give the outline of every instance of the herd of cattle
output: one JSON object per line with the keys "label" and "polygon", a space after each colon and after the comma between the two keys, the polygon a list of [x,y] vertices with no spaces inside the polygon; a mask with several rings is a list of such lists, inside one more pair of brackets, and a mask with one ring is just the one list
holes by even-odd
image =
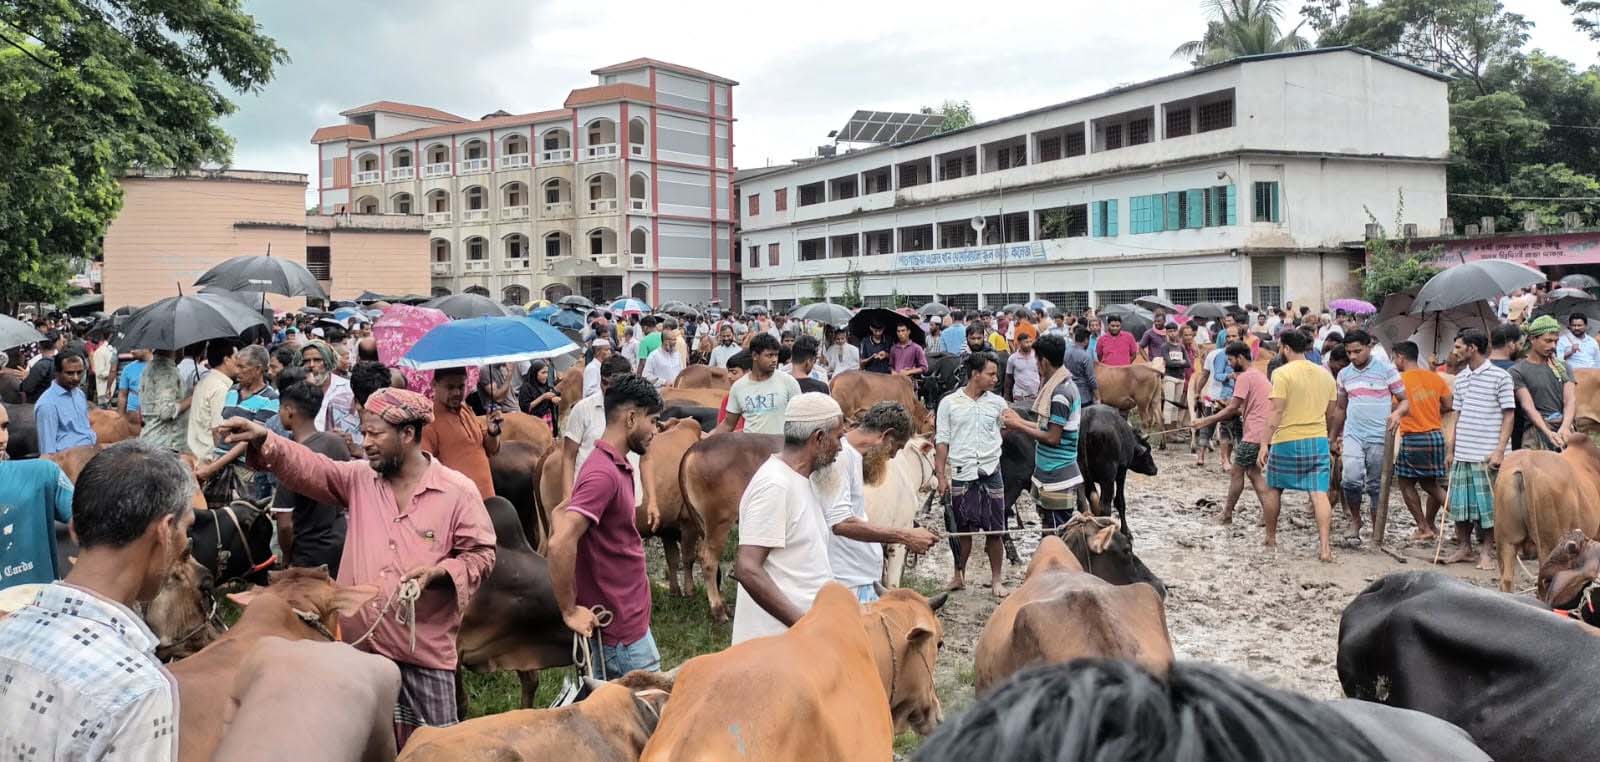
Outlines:
{"label": "herd of cattle", "polygon": [[[1508,458],[1497,486],[1497,525],[1506,577],[1520,552],[1538,553],[1538,600],[1501,595],[1434,573],[1394,574],[1376,581],[1345,609],[1338,639],[1338,676],[1347,695],[1367,702],[1346,713],[1382,747],[1418,752],[1393,759],[1455,759],[1466,738],[1494,759],[1563,760],[1586,745],[1595,714],[1579,697],[1600,684],[1591,592],[1599,571],[1600,451],[1583,440],[1562,454],[1519,452]],[[693,658],[670,673],[635,673],[615,683],[588,685],[588,697],[566,708],[510,712],[416,733],[399,759],[669,760],[674,759],[888,759],[898,731],[930,732],[943,716],[933,677],[944,633],[936,613],[945,600],[898,588],[902,556],[891,555],[883,600],[863,606],[841,586],[825,587],[810,612],[788,633]],[[329,641],[341,616],[373,597],[373,589],[340,587],[321,568],[269,572],[271,521],[242,500],[222,510],[197,511],[193,562],[176,567],[146,614],[180,687],[183,760],[395,759],[389,713],[400,679],[391,662]],[[1173,662],[1162,581],[1134,555],[1122,490],[1126,472],[1155,473],[1149,445],[1115,409],[1097,404],[1084,409],[1081,453],[1094,509],[1040,542],[1021,585],[995,609],[975,645],[975,683],[980,696],[1026,667],[1087,657],[1128,659],[1160,676]],[[542,421],[511,414],[492,466],[497,496],[485,502],[497,536],[497,563],[465,614],[458,641],[461,666],[476,671],[516,670],[522,678],[524,706],[531,706],[539,671],[572,664],[572,637],[557,608],[542,550],[549,533],[548,509],[565,499],[564,461]],[[667,389],[663,429],[639,462],[641,533],[662,538],[671,595],[692,595],[697,560],[713,617],[727,619],[719,566],[743,487],[780,439],[741,433],[705,437],[727,378],[707,367]],[[935,492],[932,443],[919,435],[892,460],[867,464],[869,514],[874,522],[909,527]],[[836,377],[832,392],[848,415],[886,398],[904,403],[926,436],[933,420],[905,378],[855,372]],[[1008,437],[1003,450],[1008,506],[1026,488],[1034,459],[1021,437]],[[1143,385],[1147,368],[1131,367],[1100,377],[1104,401],[1140,400],[1117,385]],[[216,586],[239,580],[271,583],[228,595],[244,612],[228,629],[217,616]],[[94,416],[105,444],[137,433],[123,419]],[[86,448],[52,456],[72,478],[94,452]],[[1600,403],[1600,371],[1583,382],[1580,399]],[[652,531],[642,521],[645,496],[657,504],[661,523]],[[13,445],[27,433],[14,417]],[[469,711],[458,679],[460,712]],[[570,370],[561,386],[580,382]]]}

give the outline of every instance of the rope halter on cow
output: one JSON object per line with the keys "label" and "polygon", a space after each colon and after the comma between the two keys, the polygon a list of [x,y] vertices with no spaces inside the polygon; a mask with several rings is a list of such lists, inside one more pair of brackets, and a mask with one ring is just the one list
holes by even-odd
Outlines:
{"label": "rope halter on cow", "polygon": [[[416,578],[402,580],[399,586],[365,632],[349,644],[354,647],[361,644],[370,638],[384,618],[393,609],[397,623],[409,627],[410,649],[414,654],[416,635],[415,603],[421,596],[421,586]],[[315,613],[296,609],[295,613],[309,625],[332,640],[339,640],[337,636],[328,632]]]}
{"label": "rope halter on cow", "polygon": [[600,630],[609,626],[613,619],[613,612],[598,604],[589,608],[595,616],[596,626],[593,636],[595,643],[594,651],[598,651],[599,663],[597,671],[589,639],[576,632],[573,633],[573,662],[580,674],[603,681],[605,673],[605,664],[603,648],[603,641]]}

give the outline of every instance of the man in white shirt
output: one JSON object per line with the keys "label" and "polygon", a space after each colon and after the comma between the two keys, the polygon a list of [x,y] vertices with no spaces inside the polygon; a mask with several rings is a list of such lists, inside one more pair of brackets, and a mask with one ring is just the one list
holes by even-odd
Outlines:
{"label": "man in white shirt", "polygon": [[840,470],[832,467],[840,451],[844,417],[837,402],[822,393],[798,394],[784,409],[783,451],[771,457],[756,473],[741,496],[739,508],[739,545],[732,575],[738,583],[731,643],[782,633],[806,613],[820,588],[833,578],[828,549],[829,532],[819,495],[837,495],[840,485]]}
{"label": "man in white shirt", "polygon": [[846,433],[842,439],[836,466],[842,475],[843,483],[838,494],[826,508],[826,518],[832,532],[828,542],[829,557],[834,579],[852,590],[861,602],[878,600],[877,585],[883,574],[883,543],[905,544],[914,553],[923,553],[938,540],[931,532],[921,528],[899,529],[876,526],[869,522],[865,501],[864,462],[867,457],[886,462],[893,459],[915,433],[909,413],[897,402],[884,401],[876,404],[863,414],[857,426]]}
{"label": "man in white shirt", "polygon": [[587,397],[596,393],[600,390],[600,367],[603,362],[612,355],[612,346],[609,340],[602,338],[597,338],[592,340],[590,344],[593,349],[593,359],[585,366],[583,377],[582,396]]}
{"label": "man in white shirt", "polygon": [[791,374],[777,372],[780,343],[769,334],[759,333],[750,339],[749,349],[752,359],[752,371],[742,377],[731,386],[727,403],[727,414],[712,433],[724,433],[734,431],[742,418],[745,424],[744,432],[780,435],[784,430],[784,411],[792,400],[801,394],[800,385]]}
{"label": "man in white shirt", "polygon": [[116,396],[116,383],[118,372],[118,358],[117,349],[111,344],[111,334],[108,332],[102,336],[102,340],[93,353],[91,358],[92,368],[95,380],[96,400],[97,405],[102,408],[110,408]]}
{"label": "man in white shirt", "polygon": [[[1003,481],[1000,472],[1001,436],[1001,418],[1007,407],[1003,398],[991,392],[998,382],[998,365],[992,354],[981,352],[969,354],[963,361],[969,380],[966,386],[946,396],[939,404],[936,416],[936,469],[941,494],[950,494],[955,516],[954,530],[962,532],[1005,530]],[[985,536],[985,548],[991,567],[991,589],[995,596],[1002,597],[1008,592],[1001,583],[1003,572],[1003,537],[997,534]],[[972,536],[958,538],[952,579],[946,588],[953,591],[965,588],[965,567],[973,545]]]}
{"label": "man in white shirt", "polygon": [[831,376],[835,376],[846,371],[859,369],[860,361],[859,349],[848,342],[848,334],[846,330],[840,329],[835,331],[832,341],[824,351],[824,357]]}
{"label": "man in white shirt", "polygon": [[734,331],[731,325],[726,324],[717,329],[718,343],[713,349],[709,358],[709,364],[714,367],[726,368],[728,359],[741,350],[734,340]]}
{"label": "man in white shirt", "polygon": [[1560,337],[1557,344],[1556,354],[1558,358],[1565,362],[1570,369],[1589,369],[1600,368],[1600,345],[1587,331],[1587,316],[1583,313],[1574,311],[1567,318],[1569,331]]}
{"label": "man in white shirt", "polygon": [[623,358],[613,355],[599,367],[600,389],[595,393],[584,397],[569,410],[562,424],[562,445],[565,464],[563,495],[570,495],[576,475],[592,451],[595,443],[604,433],[606,426],[603,395],[611,379],[616,375],[631,372],[631,368]]}
{"label": "man in white shirt", "polygon": [[661,331],[660,347],[649,354],[644,363],[642,375],[659,389],[671,385],[687,364],[687,354],[679,328],[669,326]]}

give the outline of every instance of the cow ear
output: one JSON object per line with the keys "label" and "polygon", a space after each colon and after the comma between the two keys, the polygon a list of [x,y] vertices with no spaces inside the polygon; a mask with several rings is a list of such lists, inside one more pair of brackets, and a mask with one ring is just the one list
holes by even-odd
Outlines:
{"label": "cow ear", "polygon": [[915,626],[907,633],[907,644],[913,649],[918,647],[926,640],[934,636],[934,632],[926,627],[919,626]]}
{"label": "cow ear", "polygon": [[1097,554],[1105,552],[1110,545],[1117,531],[1117,527],[1113,522],[1097,531],[1091,539],[1089,543],[1089,548],[1091,552]]}
{"label": "cow ear", "polygon": [[261,588],[257,587],[253,587],[242,591],[229,593],[226,596],[228,600],[242,608],[247,607],[254,599],[260,595]]}
{"label": "cow ear", "polygon": [[948,600],[949,596],[949,592],[942,592],[927,599],[931,610],[937,613]]}
{"label": "cow ear", "polygon": [[333,608],[343,616],[350,616],[355,614],[363,604],[377,596],[378,587],[370,585],[358,585],[356,586],[336,586],[333,598]]}
{"label": "cow ear", "polygon": [[937,448],[933,442],[924,438],[919,445],[920,450],[925,453],[931,453]]}

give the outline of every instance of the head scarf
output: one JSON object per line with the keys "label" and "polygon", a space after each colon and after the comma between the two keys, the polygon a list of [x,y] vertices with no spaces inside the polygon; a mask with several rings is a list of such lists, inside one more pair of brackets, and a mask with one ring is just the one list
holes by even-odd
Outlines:
{"label": "head scarf", "polygon": [[1559,332],[1560,327],[1557,321],[1549,315],[1544,315],[1537,318],[1523,327],[1523,331],[1527,336],[1532,337],[1548,333]]}
{"label": "head scarf", "polygon": [[332,346],[325,341],[320,339],[307,342],[301,347],[301,352],[308,348],[314,349],[322,356],[327,373],[331,373],[338,367],[339,361],[339,356]]}
{"label": "head scarf", "polygon": [[785,420],[789,422],[804,423],[814,423],[843,418],[842,410],[838,403],[829,395],[818,392],[809,392],[794,397],[788,402],[785,412]]}
{"label": "head scarf", "polygon": [[433,422],[433,404],[424,396],[406,389],[384,388],[373,393],[365,404],[364,409],[392,425],[398,426],[419,421],[425,424]]}

